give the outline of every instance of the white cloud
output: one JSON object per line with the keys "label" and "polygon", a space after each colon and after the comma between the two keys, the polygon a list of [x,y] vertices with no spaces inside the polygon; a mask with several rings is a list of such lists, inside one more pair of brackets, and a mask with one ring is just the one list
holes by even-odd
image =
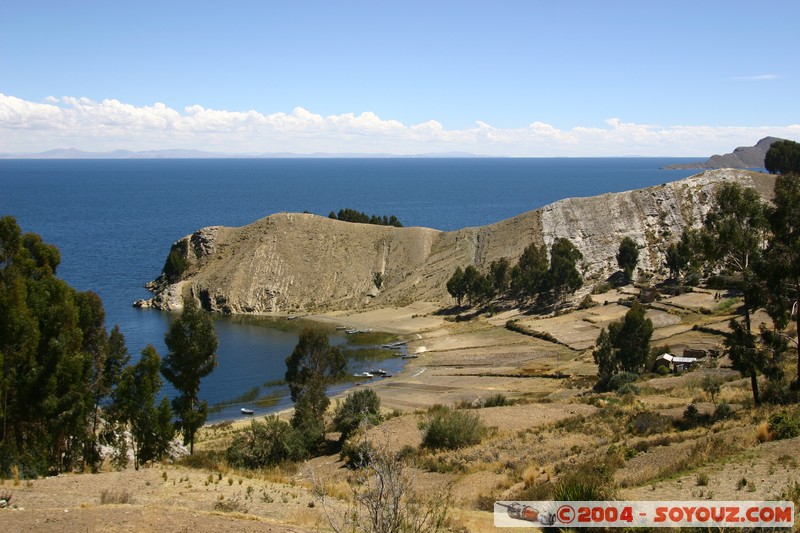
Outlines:
{"label": "white cloud", "polygon": [[97,102],[86,98],[66,97],[49,97],[40,103],[0,94],[0,152],[23,153],[70,147],[91,151],[103,151],[117,149],[148,150],[185,148],[230,153],[311,152],[406,154],[461,151],[484,155],[509,156],[618,156],[632,155],[665,156],[681,155],[697,157],[730,151],[737,146],[751,145],[766,135],[800,140],[800,125],[782,125],[761,127],[654,125],[638,124],[611,117],[602,126],[580,126],[564,129],[538,121],[516,128],[498,128],[485,121],[476,121],[474,126],[461,129],[448,129],[435,120],[409,125],[368,112],[323,116],[298,106],[289,113],[280,112],[265,114],[255,110],[233,111],[211,109],[198,105],[187,106],[180,112],[159,102],[149,106],[134,106],[112,98]]}
{"label": "white cloud", "polygon": [[782,78],[782,76],[774,74],[763,74],[761,75],[745,76],[731,78],[734,80],[737,81],[767,81],[776,80]]}

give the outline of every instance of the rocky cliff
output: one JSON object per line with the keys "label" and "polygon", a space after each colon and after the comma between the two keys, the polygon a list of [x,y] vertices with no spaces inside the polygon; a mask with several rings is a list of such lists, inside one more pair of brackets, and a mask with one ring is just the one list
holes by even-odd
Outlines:
{"label": "rocky cliff", "polygon": [[670,165],[663,168],[667,169],[721,169],[726,168],[749,169],[757,169],[764,168],[765,155],[773,143],[782,139],[771,137],[767,137],[760,140],[755,146],[741,147],[736,148],[732,153],[721,155],[714,155],[704,162]]}
{"label": "rocky cliff", "polygon": [[734,180],[758,189],[764,197],[770,197],[775,176],[728,169],[705,172],[687,179],[650,188],[586,198],[570,198],[492,225],[445,232],[424,228],[397,228],[344,222],[310,214],[277,213],[240,228],[207,227],[174,243],[171,251],[182,255],[184,267],[168,281],[165,275],[147,285],[155,296],[136,305],[166,309],[180,309],[183,294],[193,294],[205,309],[226,313],[292,313],[397,306],[420,300],[452,304],[444,284],[457,266],[472,264],[485,270],[492,261],[506,256],[514,263],[531,242],[549,245],[560,236],[570,239],[585,256],[581,267],[588,285],[605,279],[617,270],[615,257],[622,237],[629,236],[641,246],[639,268],[654,273],[664,273],[664,251],[668,243],[678,238],[684,226],[698,226],[708,209],[715,187],[722,181]]}

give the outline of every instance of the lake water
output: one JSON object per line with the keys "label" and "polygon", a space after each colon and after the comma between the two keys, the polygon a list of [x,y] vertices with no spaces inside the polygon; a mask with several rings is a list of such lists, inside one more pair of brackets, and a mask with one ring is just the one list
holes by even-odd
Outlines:
{"label": "lake water", "polygon": [[[142,286],[159,275],[172,242],[207,225],[241,226],[276,212],[310,212],[322,215],[348,207],[371,214],[396,215],[404,225],[450,230],[496,222],[567,197],[587,196],[651,186],[688,177],[696,171],[660,170],[665,165],[692,161],[684,158],[424,159],[392,159],[15,160],[0,160],[0,216],[13,215],[24,232],[37,232],[47,242],[58,246],[63,258],[57,274],[78,290],[93,290],[102,297],[109,327],[118,323],[134,357],[150,342],[164,355],[163,337],[172,317],[169,313],[131,308],[132,301],[150,296]],[[228,401],[258,386],[261,394],[277,394],[281,399],[271,409],[289,406],[285,387],[263,385],[284,377],[284,360],[296,344],[298,324],[274,323],[237,317],[215,317],[219,337],[218,368],[202,383],[201,396],[212,404]],[[232,405],[211,416],[210,420],[234,417],[241,405]],[[380,364],[393,371],[401,367],[397,360]],[[343,336],[333,336],[332,343],[345,343]]]}

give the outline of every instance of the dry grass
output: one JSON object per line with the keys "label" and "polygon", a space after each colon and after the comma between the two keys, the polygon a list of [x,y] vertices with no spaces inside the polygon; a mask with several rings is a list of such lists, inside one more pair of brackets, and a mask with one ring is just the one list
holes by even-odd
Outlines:
{"label": "dry grass", "polygon": [[764,443],[773,440],[773,435],[770,431],[768,422],[765,421],[758,425],[756,429],[756,438],[759,443]]}
{"label": "dry grass", "polygon": [[113,504],[133,504],[133,496],[131,492],[127,490],[113,491],[114,490],[103,489],[100,494],[100,505]]}

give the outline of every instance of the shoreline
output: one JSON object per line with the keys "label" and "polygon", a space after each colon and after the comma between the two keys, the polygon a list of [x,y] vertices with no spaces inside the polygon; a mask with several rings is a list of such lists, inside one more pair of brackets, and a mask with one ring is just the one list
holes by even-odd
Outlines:
{"label": "shoreline", "polygon": [[[386,333],[396,335],[408,343],[408,353],[412,354],[421,349],[423,353],[427,350],[421,343],[424,333],[434,331],[442,327],[445,322],[443,318],[429,316],[440,308],[435,303],[419,302],[408,306],[376,309],[351,313],[339,311],[306,315],[292,315],[275,313],[250,315],[250,316],[277,319],[288,319],[293,316],[297,319],[324,326],[346,326],[350,329],[370,329],[374,332]],[[367,387],[382,390],[386,384],[407,378],[410,370],[418,370],[417,358],[406,358],[400,371],[393,374],[391,378],[383,378],[366,382],[356,381],[344,389],[329,396],[332,406],[338,400],[343,399],[357,387]],[[220,424],[232,423],[234,427],[243,427],[252,421],[273,415],[286,419],[291,417],[294,407],[290,406],[271,411],[250,415],[239,414],[206,422],[203,427],[212,428]]]}

